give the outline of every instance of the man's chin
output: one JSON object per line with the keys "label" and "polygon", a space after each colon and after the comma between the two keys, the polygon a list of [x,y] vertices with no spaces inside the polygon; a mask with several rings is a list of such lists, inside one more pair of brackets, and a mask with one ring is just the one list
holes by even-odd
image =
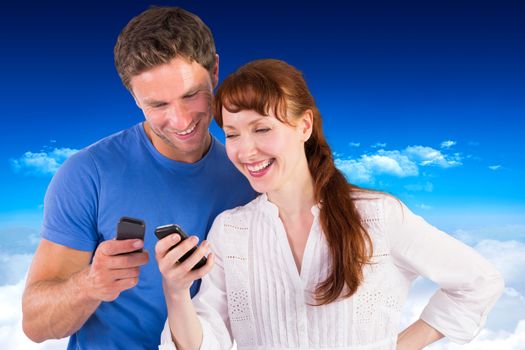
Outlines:
{"label": "man's chin", "polygon": [[187,154],[197,152],[201,152],[206,153],[208,144],[208,137],[209,133],[203,133],[202,137],[196,137],[201,135],[195,135],[192,137],[185,140],[181,140],[176,137],[172,137],[168,138],[166,136],[162,138],[163,142],[170,148],[178,152]]}

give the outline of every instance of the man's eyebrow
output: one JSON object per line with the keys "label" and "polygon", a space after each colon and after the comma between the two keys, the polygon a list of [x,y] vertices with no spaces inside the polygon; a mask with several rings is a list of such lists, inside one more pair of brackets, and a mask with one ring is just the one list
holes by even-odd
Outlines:
{"label": "man's eyebrow", "polygon": [[145,104],[150,105],[157,105],[166,103],[166,101],[152,99],[146,98],[144,101]]}
{"label": "man's eyebrow", "polygon": [[202,83],[194,86],[192,86],[186,91],[182,94],[182,97],[190,96],[200,91],[206,90],[208,89],[208,85],[206,83]]}
{"label": "man's eyebrow", "polygon": [[[208,89],[208,85],[206,83],[202,83],[191,87],[180,96],[182,98],[193,95],[194,94],[199,91],[207,90]],[[153,105],[164,104],[168,102],[163,100],[158,100],[151,98],[144,98],[144,103],[148,105]]]}

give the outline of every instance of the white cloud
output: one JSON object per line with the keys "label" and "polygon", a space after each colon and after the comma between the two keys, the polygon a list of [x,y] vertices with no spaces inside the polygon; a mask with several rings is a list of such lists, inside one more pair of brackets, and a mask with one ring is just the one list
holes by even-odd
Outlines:
{"label": "white cloud", "polygon": [[375,155],[365,155],[360,159],[374,172],[378,174],[386,174],[395,175],[399,177],[415,176],[418,175],[418,168],[407,156],[403,155],[396,151],[385,151],[381,150]]}
{"label": "white cloud", "polygon": [[[525,241],[525,225],[515,224],[510,225],[496,226],[491,226],[468,230],[460,229],[454,232],[455,237],[471,245],[475,245],[484,240],[496,239],[498,241]],[[500,219],[499,221],[504,221],[504,219]]]}
{"label": "white cloud", "polygon": [[455,145],[457,142],[450,140],[446,140],[441,143],[441,148],[447,148],[447,149]]}
{"label": "white cloud", "polygon": [[405,156],[396,151],[379,151],[378,154],[370,155],[362,155],[359,160],[349,159],[335,159],[335,165],[348,176],[350,182],[359,183],[372,183],[374,180],[374,176],[382,174],[398,176],[399,177],[416,176],[418,173],[417,165]]}
{"label": "white cloud", "polygon": [[492,261],[505,278],[507,287],[517,288],[516,289],[525,294],[525,280],[523,277],[523,273],[525,270],[525,244],[517,241],[498,241],[490,239],[486,239],[476,244],[475,249],[488,259]]}
{"label": "white cloud", "polygon": [[414,184],[408,184],[403,187],[409,191],[419,191],[432,192],[433,190],[433,185],[432,183],[427,181],[426,183],[420,184],[422,183]]}
{"label": "white cloud", "polygon": [[[474,247],[482,255],[494,264],[502,274],[506,283],[505,291],[489,314],[485,327],[473,341],[465,345],[457,345],[445,339],[428,347],[429,350],[497,350],[501,349],[508,350],[523,350],[525,342],[525,282],[521,276],[520,272],[525,271],[525,244],[514,241],[480,240]],[[433,282],[420,278],[414,283],[402,313],[400,330],[418,319],[425,305],[437,287]]]}
{"label": "white cloud", "polygon": [[[431,350],[492,350],[496,349],[515,350],[522,349],[525,342],[525,280],[521,277],[520,273],[525,270],[525,244],[517,241],[499,241],[492,239],[482,239],[476,241],[473,246],[485,257],[494,263],[503,275],[506,282],[506,288],[503,295],[494,307],[489,315],[486,328],[470,343],[461,347],[444,340],[427,348]],[[48,341],[41,344],[36,344],[30,341],[24,334],[21,327],[21,298],[25,282],[24,278],[25,270],[31,256],[27,254],[9,254],[1,253],[0,258],[0,264],[9,271],[9,280],[14,281],[12,284],[0,286],[0,343],[0,349],[42,349],[46,350],[65,349],[68,340]],[[401,317],[401,328],[405,327],[418,318],[425,305],[437,287],[433,282],[419,278],[414,284]],[[499,229],[510,232],[520,232],[525,226],[510,225]],[[493,236],[498,235],[498,229],[488,227],[485,232],[492,232]],[[474,234],[484,230],[474,231],[462,231]]]}
{"label": "white cloud", "polygon": [[[29,223],[19,224],[13,225],[8,223],[5,228],[2,221],[0,225],[0,261],[3,257],[3,253],[14,254],[22,254],[33,253],[40,239],[38,227],[31,227]],[[0,276],[2,275],[2,270],[0,270]],[[0,286],[2,280],[0,277]]]}
{"label": "white cloud", "polygon": [[68,339],[55,340],[51,340],[38,344],[33,342],[24,335],[22,327],[21,300],[25,282],[22,278],[17,284],[0,287],[0,313],[0,349],[11,350],[25,349],[52,350],[62,350],[66,348]]}
{"label": "white cloud", "polygon": [[386,147],[387,144],[385,143],[378,142],[370,146],[373,148],[382,148]]}
{"label": "white cloud", "polygon": [[364,163],[359,160],[349,159],[341,159],[337,158],[339,159],[335,159],[335,163],[336,167],[340,169],[348,177],[350,182],[355,183],[368,183],[373,182],[373,177],[372,170],[367,167]]}
{"label": "white cloud", "polygon": [[33,349],[40,350],[64,350],[67,346],[68,338],[57,340],[49,340],[39,344],[33,342],[23,333],[22,326],[22,312],[21,308],[22,300],[22,296],[25,284],[25,278],[26,272],[32,258],[31,254],[7,254],[0,251],[0,263],[2,267],[0,273],[0,349],[5,350]]}
{"label": "white cloud", "polygon": [[65,160],[70,156],[78,151],[77,149],[63,148],[55,148],[49,151],[43,151],[35,153],[30,151],[25,152],[23,156],[17,159],[12,159],[11,162],[13,169],[17,172],[22,170],[29,174],[54,174]]}
{"label": "white cloud", "polygon": [[454,344],[444,340],[428,347],[428,350],[506,350],[523,350],[525,342],[525,319],[520,320],[513,332],[499,331],[494,331],[487,329],[482,330],[478,336],[470,343],[463,345]]}
{"label": "white cloud", "polygon": [[[351,158],[349,159],[339,158],[335,159],[336,165],[348,177],[349,181],[358,184],[373,184],[377,175],[389,175],[399,177],[419,176],[419,167],[435,166],[444,168],[448,168],[461,165],[461,155],[457,153],[450,155],[430,147],[420,146],[410,146],[403,150],[388,150],[380,149],[371,154],[364,154],[356,159]],[[387,145],[385,144],[377,144],[372,147],[377,147]]]}
{"label": "white cloud", "polygon": [[420,166],[427,166],[434,165],[439,166],[445,168],[462,165],[460,156],[457,153],[451,156],[447,156],[443,154],[438,150],[436,150],[430,147],[422,146],[410,146],[405,149],[404,153],[408,155],[413,161],[418,161]]}
{"label": "white cloud", "polygon": [[6,254],[0,252],[0,265],[3,267],[0,270],[0,286],[7,285],[11,285],[18,282],[22,276],[24,276],[30,264],[32,258],[32,254]]}
{"label": "white cloud", "polygon": [[488,167],[490,168],[488,169],[495,171],[501,168],[501,165],[493,165]]}
{"label": "white cloud", "polygon": [[351,142],[348,144],[352,147],[360,147],[360,143],[352,142]]}

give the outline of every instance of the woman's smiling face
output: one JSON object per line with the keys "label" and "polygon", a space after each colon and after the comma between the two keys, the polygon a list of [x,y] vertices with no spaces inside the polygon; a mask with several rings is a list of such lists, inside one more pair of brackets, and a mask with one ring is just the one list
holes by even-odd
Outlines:
{"label": "woman's smiling face", "polygon": [[226,150],[229,158],[233,163],[249,181],[252,187],[259,193],[270,193],[280,190],[294,179],[298,171],[304,171],[305,157],[304,144],[310,135],[309,129],[305,131],[305,117],[295,120],[295,126],[282,122],[272,114],[264,116],[252,110],[242,110],[233,114],[223,107],[222,113],[223,121],[223,128],[226,138]]}

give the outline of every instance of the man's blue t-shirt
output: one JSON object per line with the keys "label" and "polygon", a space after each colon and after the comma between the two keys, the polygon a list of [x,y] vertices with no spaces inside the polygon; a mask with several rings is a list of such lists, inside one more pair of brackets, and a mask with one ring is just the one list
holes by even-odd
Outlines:
{"label": "man's blue t-shirt", "polygon": [[[178,224],[189,234],[204,239],[216,215],[227,209],[246,204],[256,196],[245,178],[238,172],[227,158],[224,146],[213,137],[209,151],[201,160],[191,165],[167,159],[156,150],[147,137],[141,123],[104,139],[76,153],[64,163],[52,180],[45,197],[42,237],[52,242],[83,251],[94,251],[100,242],[115,238],[117,222],[123,216],[140,218],[146,222],[145,248],[150,254],[149,263],[141,267],[138,285],[121,293],[117,299],[111,302],[103,302],[80,329],[70,337],[68,349],[156,349],[167,314],[160,274],[154,255],[154,249],[157,239],[153,233],[156,226],[174,223]],[[192,296],[196,293],[198,287],[196,283],[192,286]]]}

